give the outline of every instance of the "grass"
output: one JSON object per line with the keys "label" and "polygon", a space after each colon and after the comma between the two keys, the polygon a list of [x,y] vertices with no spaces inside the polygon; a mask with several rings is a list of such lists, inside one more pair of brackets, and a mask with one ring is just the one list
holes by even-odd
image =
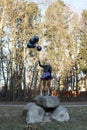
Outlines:
{"label": "grass", "polygon": [[86,108],[80,107],[75,107],[71,108],[67,108],[69,112],[70,116],[70,121],[69,122],[65,122],[61,123],[55,121],[54,123],[54,121],[50,123],[46,123],[44,127],[43,125],[44,129],[45,130],[87,130],[87,108],[85,107]]}
{"label": "grass", "polygon": [[[31,130],[87,130],[87,107],[67,107],[67,108],[69,112],[70,117],[70,121],[69,122],[65,122],[61,123],[56,121],[54,121],[47,123],[36,124],[32,125],[32,129],[28,129]],[[24,107],[18,107],[8,106],[10,107],[2,106],[4,107],[0,106],[0,130],[26,130],[26,127],[27,125],[25,121],[25,117],[22,114],[22,108]]]}
{"label": "grass", "polygon": [[0,107],[0,130],[24,130],[26,124],[25,121],[24,117],[22,115],[22,108],[18,107]]}

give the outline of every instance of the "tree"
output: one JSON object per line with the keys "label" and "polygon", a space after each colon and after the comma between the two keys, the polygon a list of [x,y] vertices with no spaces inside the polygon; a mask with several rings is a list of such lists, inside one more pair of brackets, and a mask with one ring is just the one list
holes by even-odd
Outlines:
{"label": "tree", "polygon": [[[39,25],[40,17],[40,12],[38,6],[33,2],[29,2],[29,4],[28,4],[23,0],[19,2],[17,1],[9,0],[7,1],[3,0],[6,2],[3,5],[4,12],[1,23],[3,23],[2,29],[3,31],[5,27],[10,32],[9,34],[4,31],[4,35],[8,37],[8,43],[4,43],[8,46],[9,44],[9,49],[10,59],[8,60],[12,61],[10,63],[10,76],[12,77],[11,79],[11,88],[13,89],[12,87],[15,86],[19,87],[22,82],[23,82],[25,86],[25,74],[23,74],[25,70],[26,60],[30,58],[28,56],[27,54],[29,53],[27,47],[27,43],[30,37],[31,37],[37,33],[37,28],[38,30],[38,34],[40,31]],[[20,83],[16,81],[15,83],[15,80],[14,76],[18,76],[21,78],[19,79],[18,77],[18,81],[20,81]],[[4,48],[2,48],[3,52],[4,53],[5,53]],[[3,35],[2,39],[4,37]],[[18,83],[20,84],[17,84]]]}
{"label": "tree", "polygon": [[81,70],[86,73],[87,73],[87,11],[85,10],[84,10],[81,17],[81,30],[80,28],[81,38],[80,51],[78,57],[80,59],[78,59],[80,70],[81,72]]}
{"label": "tree", "polygon": [[48,56],[52,62],[53,64],[53,68],[58,71],[56,71],[57,73],[59,72],[62,78],[65,79],[66,75],[67,77],[67,72],[71,69],[74,63],[73,62],[72,56],[74,55],[74,60],[75,60],[78,53],[78,42],[79,44],[78,37],[79,32],[78,30],[79,26],[79,22],[78,15],[70,11],[69,7],[68,7],[60,0],[57,1],[49,7],[46,13],[46,19],[45,24],[46,30],[45,35],[49,41],[51,41],[50,47],[48,49]]}

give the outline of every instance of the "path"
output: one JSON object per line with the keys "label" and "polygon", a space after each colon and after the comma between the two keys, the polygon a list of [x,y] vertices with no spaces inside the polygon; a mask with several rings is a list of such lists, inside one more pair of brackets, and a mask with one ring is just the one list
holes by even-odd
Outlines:
{"label": "path", "polygon": [[[59,103],[62,105],[66,107],[87,107],[87,102],[72,102],[74,103],[70,102],[68,103]],[[17,104],[15,103],[16,104],[12,103],[7,103],[9,104],[5,103],[0,103],[0,107],[23,107],[28,103],[19,104],[18,102]]]}

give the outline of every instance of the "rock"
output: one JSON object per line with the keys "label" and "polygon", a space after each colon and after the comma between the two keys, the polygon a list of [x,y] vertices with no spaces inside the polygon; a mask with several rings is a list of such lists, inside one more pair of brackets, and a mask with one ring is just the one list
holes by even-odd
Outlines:
{"label": "rock", "polygon": [[28,110],[32,109],[35,105],[36,107],[36,104],[31,102],[32,103],[28,103],[24,106],[23,111],[23,115],[25,115],[26,117],[26,115],[28,111]]}
{"label": "rock", "polygon": [[36,104],[31,102],[32,103],[28,103],[24,106],[23,110],[27,110],[27,111],[35,106],[36,106]]}
{"label": "rock", "polygon": [[44,109],[39,106],[38,106],[34,104],[30,103],[29,105],[28,103],[29,108],[26,116],[26,123],[28,124],[32,123],[36,123],[43,122],[45,111]]}
{"label": "rock", "polygon": [[35,97],[34,100],[37,105],[42,106],[43,106],[43,100],[44,96],[43,95],[39,95]]}
{"label": "rock", "polygon": [[51,122],[51,113],[50,112],[46,112],[44,118],[43,123],[50,122]]}
{"label": "rock", "polygon": [[59,106],[60,102],[58,98],[59,97],[54,96],[50,96],[46,95],[47,96],[40,95],[38,96],[36,96],[35,99],[34,99],[36,104],[46,109],[49,108],[55,109],[56,108]]}
{"label": "rock", "polygon": [[61,105],[60,106],[56,108],[53,112],[51,116],[53,120],[54,119],[58,121],[61,122],[67,121],[65,122],[69,121],[70,118],[67,108],[66,108]]}
{"label": "rock", "polygon": [[42,123],[51,122],[52,120],[53,119],[60,122],[69,121],[70,118],[67,108],[63,107],[65,106],[60,105],[60,101],[59,101],[58,97],[54,96],[50,96],[46,95],[47,96],[40,95],[38,96],[37,96],[34,98],[35,102],[36,103],[28,103],[24,106],[23,111],[24,112],[26,112],[26,122],[27,124],[36,123]]}

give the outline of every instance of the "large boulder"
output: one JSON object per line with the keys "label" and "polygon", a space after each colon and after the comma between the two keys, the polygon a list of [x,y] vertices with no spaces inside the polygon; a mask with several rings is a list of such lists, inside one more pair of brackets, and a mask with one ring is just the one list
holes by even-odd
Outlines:
{"label": "large boulder", "polygon": [[40,95],[38,97],[37,95],[34,99],[36,104],[46,109],[49,108],[55,109],[56,108],[59,106],[60,102],[58,98],[59,97],[54,96],[50,96],[46,95],[47,96]]}
{"label": "large boulder", "polygon": [[70,118],[67,108],[63,107],[65,106],[60,105],[60,106],[56,108],[53,112],[51,116],[52,118],[53,119],[57,121],[62,122],[67,121],[65,122],[69,121]]}
{"label": "large boulder", "polygon": [[29,106],[28,109],[29,107],[26,117],[26,123],[28,124],[32,123],[36,123],[43,122],[44,117],[45,113],[45,110],[39,106],[38,106],[35,104],[31,103],[27,105]]}
{"label": "large boulder", "polygon": [[25,115],[26,117],[26,115],[28,111],[28,110],[32,109],[35,105],[36,107],[36,104],[31,102],[32,103],[28,103],[24,106],[23,111],[23,115]]}

